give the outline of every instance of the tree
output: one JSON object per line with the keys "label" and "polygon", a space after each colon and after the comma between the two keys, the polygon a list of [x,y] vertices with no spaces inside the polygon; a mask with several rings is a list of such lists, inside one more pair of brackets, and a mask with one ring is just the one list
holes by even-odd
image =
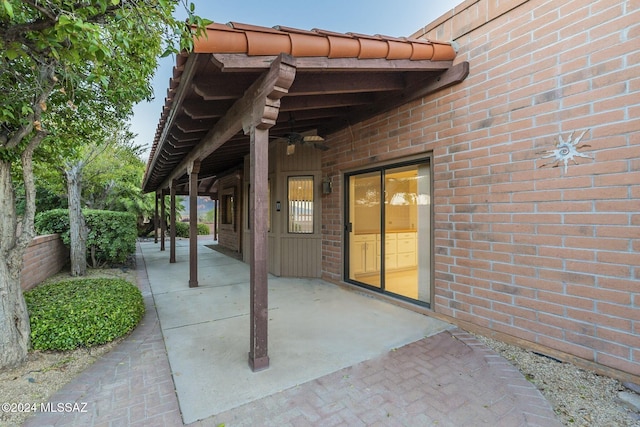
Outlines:
{"label": "tree", "polygon": [[[64,161],[64,174],[66,178],[69,209],[71,276],[82,276],[86,274],[87,244],[86,245],[88,232],[82,210],[83,206],[100,209],[106,209],[108,200],[124,183],[127,190],[132,188],[126,185],[127,178],[131,179],[131,175],[122,175],[122,172],[133,172],[122,166],[127,165],[125,156],[134,136],[129,132],[116,127],[104,127],[107,132],[104,136],[93,131],[93,141],[84,146],[79,155],[73,158]],[[92,182],[94,192],[86,192],[83,199],[83,182]],[[137,193],[142,194],[138,180],[136,186]],[[142,162],[136,157],[138,164]],[[119,198],[127,195],[119,194]],[[128,195],[136,197],[134,193]]]}
{"label": "tree", "polygon": [[[178,0],[95,0],[88,2],[73,0],[0,0],[0,92],[4,95],[0,109],[0,232],[0,364],[0,368],[16,365],[25,360],[29,346],[29,320],[20,285],[23,254],[34,236],[35,190],[33,160],[35,151],[73,150],[86,141],[69,131],[99,126],[99,121],[83,121],[87,117],[116,117],[126,117],[134,103],[151,96],[149,80],[155,69],[158,55],[164,46],[178,46],[167,51],[191,48],[193,28],[175,20],[171,14]],[[24,187],[24,212],[21,218],[17,217],[14,191],[20,184]],[[206,22],[193,15],[194,7],[190,4],[188,21],[201,32]],[[81,106],[90,104],[101,108],[82,110]],[[21,173],[20,183],[15,177],[16,170]]]}

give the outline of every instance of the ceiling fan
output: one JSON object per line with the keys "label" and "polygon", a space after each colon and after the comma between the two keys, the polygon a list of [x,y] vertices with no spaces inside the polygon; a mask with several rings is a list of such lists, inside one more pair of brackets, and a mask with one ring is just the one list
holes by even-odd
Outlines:
{"label": "ceiling fan", "polygon": [[284,135],[287,142],[286,154],[291,155],[295,153],[295,149],[296,145],[311,146],[317,149],[325,151],[330,148],[324,143],[324,138],[318,135],[304,135],[300,133],[294,132],[290,132]]}
{"label": "ceiling fan", "polygon": [[329,149],[327,145],[323,143],[326,139],[316,134],[315,130],[301,133],[294,131],[295,119],[291,113],[289,119],[290,132],[284,134],[282,138],[287,143],[286,154],[290,155],[294,154],[296,145],[308,146],[325,151]]}

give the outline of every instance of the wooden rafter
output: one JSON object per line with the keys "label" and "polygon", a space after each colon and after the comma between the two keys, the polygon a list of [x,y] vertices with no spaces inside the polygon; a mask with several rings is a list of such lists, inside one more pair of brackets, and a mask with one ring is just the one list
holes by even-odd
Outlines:
{"label": "wooden rafter", "polygon": [[[287,55],[280,55],[266,72],[247,89],[242,98],[238,99],[228,111],[201,140],[197,146],[177,165],[161,184],[161,188],[165,188],[171,180],[182,175],[189,164],[196,160],[204,159],[220,147],[241,130],[247,128],[246,117],[259,117],[265,121],[263,112],[252,112],[257,100],[270,97],[279,103],[280,98],[288,92],[289,86],[283,91],[276,90],[278,83],[283,79],[281,75],[284,69],[295,69],[295,59]],[[296,71],[293,71],[289,85],[293,82]]]}

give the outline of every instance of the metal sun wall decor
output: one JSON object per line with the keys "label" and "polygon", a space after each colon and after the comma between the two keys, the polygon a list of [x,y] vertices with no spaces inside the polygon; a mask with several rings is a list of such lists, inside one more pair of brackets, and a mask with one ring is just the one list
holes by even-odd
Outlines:
{"label": "metal sun wall decor", "polygon": [[585,130],[579,137],[573,140],[573,131],[565,142],[561,135],[559,135],[559,140],[555,149],[542,151],[538,154],[550,153],[547,155],[542,157],[541,159],[552,158],[553,160],[540,166],[540,168],[548,166],[555,167],[560,166],[561,161],[564,165],[564,173],[567,173],[569,161],[573,161],[573,163],[577,165],[576,157],[587,158],[595,158],[591,155],[577,151],[583,148],[590,147],[592,146],[585,144],[578,146],[578,145],[588,130]]}

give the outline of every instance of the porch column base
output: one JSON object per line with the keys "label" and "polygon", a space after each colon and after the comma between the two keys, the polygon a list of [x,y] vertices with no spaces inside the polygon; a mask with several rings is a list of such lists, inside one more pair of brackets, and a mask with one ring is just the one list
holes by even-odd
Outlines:
{"label": "porch column base", "polygon": [[258,358],[254,358],[250,352],[249,354],[249,358],[248,362],[250,367],[253,372],[256,372],[268,369],[269,367],[269,357],[267,356],[260,357]]}
{"label": "porch column base", "polygon": [[191,288],[198,287],[198,281],[196,280],[189,280],[189,287]]}

